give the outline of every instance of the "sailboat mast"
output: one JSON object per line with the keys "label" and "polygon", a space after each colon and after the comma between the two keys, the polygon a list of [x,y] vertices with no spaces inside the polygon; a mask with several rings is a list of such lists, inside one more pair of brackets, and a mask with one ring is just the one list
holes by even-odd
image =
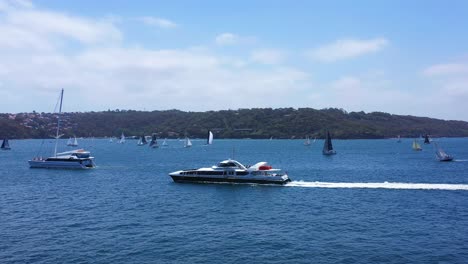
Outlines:
{"label": "sailboat mast", "polygon": [[61,90],[60,99],[59,111],[58,115],[57,122],[56,139],[54,151],[54,155],[56,158],[57,154],[57,149],[59,136],[60,122],[60,116],[62,109],[62,105],[64,89]]}

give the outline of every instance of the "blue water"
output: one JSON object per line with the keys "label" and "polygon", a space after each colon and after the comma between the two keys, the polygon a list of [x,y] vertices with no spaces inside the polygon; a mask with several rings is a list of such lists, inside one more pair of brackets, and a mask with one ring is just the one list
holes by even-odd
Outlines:
{"label": "blue water", "polygon": [[[423,152],[412,152],[409,138],[398,144],[393,140],[334,140],[337,156],[326,157],[321,155],[322,141],[317,141],[310,147],[304,147],[301,140],[216,140],[213,146],[203,146],[204,141],[193,140],[194,147],[185,150],[181,141],[171,140],[168,148],[151,149],[137,146],[133,140],[121,145],[102,139],[79,141],[94,153],[98,169],[83,171],[28,169],[27,162],[41,147],[41,140],[10,140],[12,151],[0,151],[0,263],[468,263],[468,139],[438,139],[446,151],[456,156],[456,162],[443,163],[436,161],[432,145],[423,145]],[[294,182],[288,186],[235,185],[227,184],[174,184],[167,173],[177,170],[211,165],[233,156],[245,165],[267,160],[273,166],[285,169]],[[52,143],[45,141],[50,150]]]}

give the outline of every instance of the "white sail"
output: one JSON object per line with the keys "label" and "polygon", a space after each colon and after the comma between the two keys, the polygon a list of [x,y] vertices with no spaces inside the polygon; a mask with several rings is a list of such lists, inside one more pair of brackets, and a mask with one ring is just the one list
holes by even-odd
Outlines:
{"label": "white sail", "polygon": [[72,143],[72,138],[70,137],[67,142],[67,145],[70,146],[71,146],[73,142]]}
{"label": "white sail", "polygon": [[74,146],[78,146],[78,144],[76,136],[75,136],[73,144]]}
{"label": "white sail", "polygon": [[162,146],[168,146],[168,142],[167,144],[166,140],[165,138],[162,144]]}
{"label": "white sail", "polygon": [[419,143],[415,140],[414,139],[412,146],[413,150],[419,151],[422,150],[422,149]]}
{"label": "white sail", "polygon": [[207,144],[209,145],[213,144],[213,134],[210,130],[208,133]]}
{"label": "white sail", "polygon": [[185,148],[190,147],[192,146],[192,144],[189,138],[187,137],[186,136],[184,143],[184,147],[187,147]]}
{"label": "white sail", "polygon": [[118,143],[122,144],[125,143],[125,137],[123,132],[121,135],[121,137]]}
{"label": "white sail", "polygon": [[305,146],[309,146],[311,143],[309,136],[307,136],[305,141],[304,144]]}

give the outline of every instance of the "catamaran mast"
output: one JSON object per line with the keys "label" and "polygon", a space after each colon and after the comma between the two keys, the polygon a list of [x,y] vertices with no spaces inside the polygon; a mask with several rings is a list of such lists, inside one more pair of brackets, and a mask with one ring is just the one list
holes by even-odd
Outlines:
{"label": "catamaran mast", "polygon": [[60,121],[60,116],[62,109],[62,105],[64,89],[61,90],[60,98],[59,113],[58,112],[57,122],[56,139],[54,153],[55,158],[57,156],[57,152],[58,140],[60,136],[59,137]]}

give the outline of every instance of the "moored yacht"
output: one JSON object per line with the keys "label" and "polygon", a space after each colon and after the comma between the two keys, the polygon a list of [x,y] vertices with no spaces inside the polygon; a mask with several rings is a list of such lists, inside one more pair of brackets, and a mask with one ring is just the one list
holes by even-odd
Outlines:
{"label": "moored yacht", "polygon": [[75,150],[59,153],[52,157],[42,158],[44,157],[36,157],[28,161],[30,168],[47,168],[70,169],[82,169],[95,168],[94,157],[90,157],[90,152],[82,149],[77,149],[79,150]]}
{"label": "moored yacht", "polygon": [[222,161],[216,165],[209,168],[190,169],[173,172],[169,174],[175,182],[203,182],[201,183],[212,182],[239,183],[275,184],[284,184],[291,181],[286,173],[282,172],[281,169],[275,169],[268,165],[267,162],[260,162],[248,168],[237,161],[229,159],[229,160]]}
{"label": "moored yacht", "polygon": [[44,158],[41,156],[35,157],[28,161],[30,168],[44,168],[67,169],[80,169],[95,168],[94,158],[90,156],[90,152],[83,149],[74,150],[65,152],[57,153],[58,140],[62,136],[59,134],[60,128],[60,115],[62,111],[62,106],[63,96],[64,90],[62,89],[60,94],[59,101],[59,109],[57,117],[57,127],[56,131],[55,142],[54,155],[50,157]]}

